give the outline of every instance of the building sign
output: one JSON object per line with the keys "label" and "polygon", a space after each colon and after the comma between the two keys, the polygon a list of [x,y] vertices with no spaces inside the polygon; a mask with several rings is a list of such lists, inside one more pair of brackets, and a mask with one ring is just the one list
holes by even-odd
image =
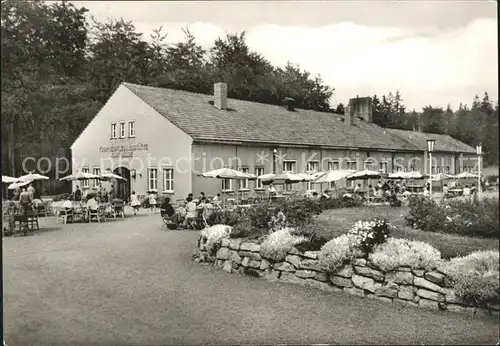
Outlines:
{"label": "building sign", "polygon": [[121,153],[128,152],[143,151],[147,151],[148,149],[148,144],[144,144],[140,143],[139,144],[127,145],[119,145],[115,146],[103,147],[101,146],[99,150],[102,153]]}

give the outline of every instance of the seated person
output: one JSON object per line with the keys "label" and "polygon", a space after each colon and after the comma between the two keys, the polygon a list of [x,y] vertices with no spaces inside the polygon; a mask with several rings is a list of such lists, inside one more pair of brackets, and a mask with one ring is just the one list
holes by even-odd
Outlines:
{"label": "seated person", "polygon": [[447,185],[448,184],[444,184],[443,189],[443,195],[446,196],[449,194],[449,189]]}
{"label": "seated person", "polygon": [[187,201],[186,206],[186,221],[191,221],[197,218],[197,206],[195,202],[193,201],[192,197],[189,197],[185,200]]}
{"label": "seated person", "polygon": [[471,192],[471,190],[467,184],[463,190],[463,196],[470,196]]}
{"label": "seated person", "polygon": [[95,195],[91,194],[93,195],[89,195],[87,201],[86,206],[89,211],[97,211],[99,206],[99,205],[95,197]]}
{"label": "seated person", "polygon": [[65,209],[72,209],[73,207],[73,203],[71,197],[68,197],[65,201],[62,206]]}
{"label": "seated person", "polygon": [[181,216],[180,214],[176,212],[174,208],[170,203],[170,198],[166,196],[163,202],[160,207],[160,213],[163,218],[167,217],[175,223],[176,223],[180,222]]}
{"label": "seated person", "polygon": [[197,203],[198,205],[202,203],[202,201],[204,201],[206,199],[205,194],[206,193],[202,192],[201,191],[200,196],[198,199],[198,203]]}
{"label": "seated person", "polygon": [[221,194],[219,193],[217,193],[217,195],[213,197],[212,202],[215,204],[219,204],[221,201]]}

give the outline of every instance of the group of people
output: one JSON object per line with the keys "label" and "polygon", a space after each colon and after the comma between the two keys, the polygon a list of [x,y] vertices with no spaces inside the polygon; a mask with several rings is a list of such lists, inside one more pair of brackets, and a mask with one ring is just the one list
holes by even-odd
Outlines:
{"label": "group of people", "polygon": [[28,187],[18,188],[14,190],[14,194],[12,200],[19,201],[22,213],[25,214],[34,208],[35,208],[40,204],[42,204],[42,202],[39,195],[37,195],[36,191],[31,182]]}
{"label": "group of people", "polygon": [[78,201],[87,200],[89,195],[91,195],[98,200],[103,203],[110,201],[114,199],[114,188],[113,184],[108,192],[100,183],[96,188],[92,188],[92,190],[87,190],[84,194],[82,191],[78,185],[77,185],[72,197],[73,201]]}
{"label": "group of people", "polygon": [[199,213],[204,213],[207,218],[213,209],[220,208],[221,196],[219,193],[211,199],[207,198],[204,192],[201,192],[199,197],[196,200],[191,192],[176,212],[175,208],[170,204],[170,198],[166,197],[160,207],[160,212],[162,217],[166,217],[178,225],[189,227],[197,220]]}

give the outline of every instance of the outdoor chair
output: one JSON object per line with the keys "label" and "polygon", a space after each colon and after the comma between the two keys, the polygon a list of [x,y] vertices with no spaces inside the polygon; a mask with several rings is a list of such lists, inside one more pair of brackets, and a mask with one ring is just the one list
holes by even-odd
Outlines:
{"label": "outdoor chair", "polygon": [[163,209],[162,210],[161,208],[160,213],[162,220],[163,223],[161,228],[163,229],[165,226],[167,229],[174,230],[178,229],[179,225],[170,217],[165,213]]}
{"label": "outdoor chair", "polygon": [[36,209],[38,216],[42,216],[46,217],[47,215],[47,211],[45,203],[40,203],[36,208]]}
{"label": "outdoor chair", "polygon": [[70,208],[66,208],[64,209],[59,211],[58,215],[56,219],[56,222],[63,222],[61,223],[66,224],[69,222],[67,221],[72,222],[73,220],[73,210]]}
{"label": "outdoor chair", "polygon": [[96,219],[99,224],[102,218],[103,221],[106,222],[106,215],[105,217],[106,211],[106,206],[99,206],[97,210],[89,210],[88,219],[89,224],[92,220],[92,219]]}
{"label": "outdoor chair", "polygon": [[122,217],[123,218],[125,217],[124,212],[124,202],[122,201],[115,201],[113,205],[113,215],[116,219],[117,215]]}
{"label": "outdoor chair", "polygon": [[31,214],[28,214],[26,219],[27,225],[30,230],[34,230],[36,226],[37,231],[38,229],[39,231],[38,215],[35,213]]}

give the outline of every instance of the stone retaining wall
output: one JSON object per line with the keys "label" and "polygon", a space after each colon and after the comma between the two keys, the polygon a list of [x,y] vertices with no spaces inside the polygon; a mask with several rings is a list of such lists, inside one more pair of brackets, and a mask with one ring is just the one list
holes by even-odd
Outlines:
{"label": "stone retaining wall", "polygon": [[206,247],[206,239],[200,236],[193,255],[194,261],[210,263],[230,273],[241,273],[263,278],[272,281],[282,281],[312,287],[329,292],[345,292],[359,296],[395,304],[466,313],[474,315],[499,315],[499,303],[479,307],[462,300],[456,296],[449,278],[444,274],[438,271],[413,270],[407,267],[402,267],[390,272],[383,272],[374,265],[364,259],[357,259],[351,264],[345,266],[333,275],[325,273],[320,267],[318,259],[318,252],[310,251],[303,253],[294,248],[288,254],[283,262],[274,263],[260,255],[260,245],[252,242],[245,242],[240,239],[223,239],[221,245],[215,253],[209,253]]}

